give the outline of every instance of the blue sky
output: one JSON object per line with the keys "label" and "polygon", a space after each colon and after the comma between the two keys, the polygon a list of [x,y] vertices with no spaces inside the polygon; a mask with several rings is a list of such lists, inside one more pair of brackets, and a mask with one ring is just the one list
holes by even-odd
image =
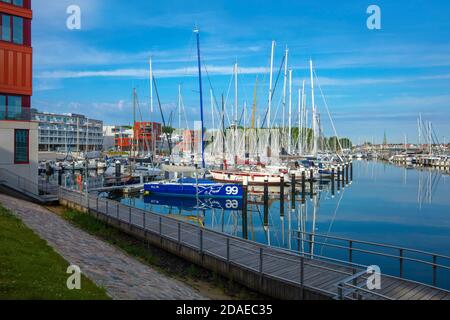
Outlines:
{"label": "blue sky", "polygon": [[[160,121],[159,112],[149,113],[148,59],[151,55],[166,118],[176,108],[178,84],[182,84],[182,92],[189,124],[199,119],[198,86],[195,72],[196,62],[193,26],[199,25],[204,63],[210,77],[204,76],[206,126],[212,126],[209,92],[211,85],[217,99],[229,92],[227,108],[231,114],[234,92],[228,90],[235,61],[239,63],[239,104],[241,111],[245,102],[252,104],[255,79],[258,74],[258,114],[262,117],[267,107],[268,89],[268,73],[271,41],[276,40],[275,68],[277,73],[286,45],[290,51],[289,66],[293,69],[295,101],[302,80],[306,78],[309,89],[308,60],[313,58],[319,82],[339,135],[351,137],[357,143],[367,139],[381,142],[385,130],[390,141],[403,141],[406,134],[410,142],[417,141],[417,117],[420,112],[425,120],[432,121],[439,138],[450,140],[450,21],[448,17],[450,2],[445,0],[359,1],[256,1],[240,0],[201,1],[45,0],[33,0],[34,89],[33,106],[41,111],[82,113],[92,118],[101,119],[107,124],[124,124],[132,122],[132,88],[136,86],[143,119]],[[82,11],[82,29],[70,31],[66,27],[66,8],[73,3],[79,5]],[[382,30],[369,30],[366,26],[366,8],[373,3],[382,10]],[[316,99],[326,134],[333,134],[321,93],[317,88]],[[281,78],[273,102],[275,111],[279,105],[282,83]],[[281,122],[281,109],[276,122]],[[308,89],[308,107],[311,100]],[[172,125],[178,126],[177,118]]]}

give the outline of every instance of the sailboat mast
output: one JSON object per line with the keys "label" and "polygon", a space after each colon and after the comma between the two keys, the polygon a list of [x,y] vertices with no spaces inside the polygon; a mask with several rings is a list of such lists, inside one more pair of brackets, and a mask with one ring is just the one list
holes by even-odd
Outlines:
{"label": "sailboat mast", "polygon": [[152,58],[150,57],[149,65],[150,67],[150,111],[152,114],[154,109],[153,106],[153,73],[152,62]]}
{"label": "sailboat mast", "polygon": [[196,33],[197,43],[198,68],[199,80],[200,101],[201,121],[201,140],[202,166],[203,170],[205,167],[204,146],[205,146],[204,139],[204,124],[203,105],[203,101],[202,80],[201,64],[200,47],[200,39],[199,30],[197,29],[193,31]]}
{"label": "sailboat mast", "polygon": [[235,94],[235,98],[234,105],[235,103],[234,120],[234,155],[235,165],[237,165],[236,161],[237,159],[238,152],[237,148],[238,132],[238,65],[239,64],[235,63],[234,68],[234,76]]}
{"label": "sailboat mast", "polygon": [[310,60],[310,68],[311,86],[312,106],[312,120],[313,140],[313,148],[312,152],[314,156],[317,156],[318,149],[317,142],[317,132],[316,113],[315,104],[314,85],[313,64],[313,60]]}
{"label": "sailboat mast", "polygon": [[292,72],[293,72],[291,68],[289,71],[289,104],[288,121],[289,125],[288,140],[288,151],[289,155],[291,153],[292,137]]}
{"label": "sailboat mast", "polygon": [[267,124],[267,126],[270,130],[271,124],[271,109],[272,99],[273,73],[274,55],[275,45],[275,41],[272,41],[271,55],[270,70],[269,90],[268,109]]}
{"label": "sailboat mast", "polygon": [[304,79],[302,83],[301,100],[300,105],[299,107],[301,111],[300,112],[300,120],[299,135],[301,131],[301,138],[300,155],[303,155],[304,151],[304,136],[305,132],[304,127],[304,114],[305,94],[305,81]]}
{"label": "sailboat mast", "polygon": [[287,89],[288,69],[288,57],[289,51],[287,47],[286,46],[285,57],[284,76],[283,95],[283,100],[282,125],[283,131],[285,128],[285,115],[286,103]]}

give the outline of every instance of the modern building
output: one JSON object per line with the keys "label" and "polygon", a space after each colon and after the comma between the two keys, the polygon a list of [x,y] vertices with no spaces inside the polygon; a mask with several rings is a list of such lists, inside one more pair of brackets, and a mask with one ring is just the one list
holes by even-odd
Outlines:
{"label": "modern building", "polygon": [[131,148],[133,141],[133,131],[131,126],[103,126],[104,142],[104,150],[110,150],[127,152],[131,150]]}
{"label": "modern building", "polygon": [[32,90],[32,62],[31,29],[32,12],[31,7],[31,0],[0,0],[0,168],[4,176],[18,176],[27,181],[29,186],[37,185],[38,177],[38,123],[31,121],[30,112]]}
{"label": "modern building", "polygon": [[135,149],[138,152],[145,151],[143,152],[148,152],[152,150],[158,150],[160,147],[162,139],[162,127],[161,123],[153,122],[136,122],[134,126],[134,139],[136,144]]}
{"label": "modern building", "polygon": [[103,122],[99,120],[89,119],[86,116],[78,114],[58,114],[42,112],[32,109],[31,114],[33,120],[39,122],[39,151],[54,152],[78,152],[103,151]]}

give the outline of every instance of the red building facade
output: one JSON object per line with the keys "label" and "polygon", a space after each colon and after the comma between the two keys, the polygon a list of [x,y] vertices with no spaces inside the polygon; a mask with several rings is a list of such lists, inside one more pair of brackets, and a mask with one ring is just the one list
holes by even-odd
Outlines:
{"label": "red building facade", "polygon": [[151,122],[136,122],[134,128],[134,138],[136,146],[136,150],[141,150],[148,151],[152,150],[154,146],[156,146],[161,142],[162,128],[161,123]]}
{"label": "red building facade", "polygon": [[31,35],[31,21],[32,17],[31,4],[31,0],[0,0],[0,120],[30,120],[30,98],[32,94],[32,58]]}

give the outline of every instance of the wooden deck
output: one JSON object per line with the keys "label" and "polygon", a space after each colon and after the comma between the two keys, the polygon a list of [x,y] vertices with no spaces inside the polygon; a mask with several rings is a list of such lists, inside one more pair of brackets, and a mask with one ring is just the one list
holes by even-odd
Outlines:
{"label": "wooden deck", "polygon": [[[89,200],[83,195],[71,191],[61,190],[61,199],[80,205],[85,208],[89,207],[90,211],[102,214],[112,221],[118,221],[122,224],[128,225],[184,247],[194,250],[201,256],[214,258],[256,276],[267,279],[275,280],[279,283],[316,293],[330,299],[338,299],[338,284],[363,269],[356,270],[350,266],[330,261],[306,258],[294,253],[262,245],[257,243],[209,230],[203,229],[191,224],[171,218],[122,205],[112,200],[100,199],[90,196]],[[418,283],[385,275],[381,275],[381,289],[369,292],[359,291],[360,296],[355,296],[353,292],[347,292],[344,298],[411,300],[450,300],[450,292],[423,284]],[[360,285],[367,290],[364,285],[367,277],[363,276],[356,279],[356,285]]]}

